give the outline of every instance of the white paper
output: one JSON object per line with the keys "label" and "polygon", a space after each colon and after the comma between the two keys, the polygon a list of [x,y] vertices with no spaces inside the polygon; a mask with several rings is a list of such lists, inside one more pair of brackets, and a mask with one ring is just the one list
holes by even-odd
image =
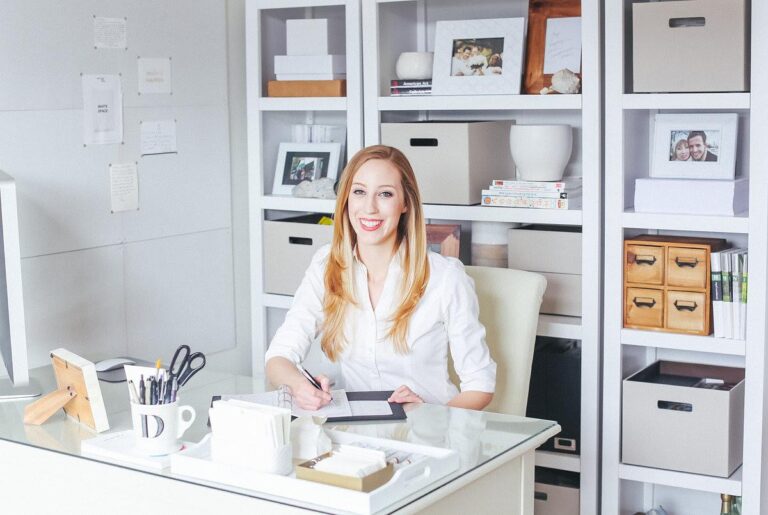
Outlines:
{"label": "white paper", "polygon": [[171,81],[171,58],[138,58],[138,94],[172,94]]}
{"label": "white paper", "polygon": [[111,209],[112,213],[117,212],[133,210],[138,210],[138,182],[137,165],[134,163],[120,163],[118,164],[110,164],[110,181]]}
{"label": "white paper", "polygon": [[84,144],[88,145],[99,144],[114,144],[122,142],[123,134],[123,103],[120,77],[116,75],[82,75],[83,94],[84,132]]}
{"label": "white paper", "polygon": [[125,18],[111,18],[94,16],[94,47],[98,49],[127,49],[127,22]]}
{"label": "white paper", "polygon": [[173,153],[177,153],[176,120],[158,120],[156,121],[142,121],[140,125],[140,147],[142,156],[158,154]]}
{"label": "white paper", "polygon": [[568,69],[575,73],[580,73],[581,59],[581,17],[571,17],[567,18],[551,18],[547,20],[544,65],[543,74],[553,74],[563,69]]}
{"label": "white paper", "polygon": [[392,410],[390,404],[385,400],[381,401],[357,401],[350,403],[352,410],[352,416],[387,416],[392,415]]}
{"label": "white paper", "polygon": [[331,390],[332,402],[318,410],[312,411],[302,409],[296,406],[292,407],[292,414],[299,417],[302,416],[319,416],[331,418],[334,417],[348,417],[352,415],[352,411],[345,390]]}

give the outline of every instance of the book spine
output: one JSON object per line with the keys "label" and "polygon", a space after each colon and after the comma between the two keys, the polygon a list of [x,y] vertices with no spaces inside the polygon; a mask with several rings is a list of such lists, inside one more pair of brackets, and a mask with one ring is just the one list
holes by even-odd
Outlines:
{"label": "book spine", "polygon": [[570,193],[581,191],[581,187],[578,185],[574,185],[564,188],[557,189],[520,186],[498,186],[490,185],[487,189],[497,192],[509,192],[513,194],[520,193],[540,193],[551,194],[565,192],[572,192]]}
{"label": "book spine", "polygon": [[489,189],[487,190],[482,190],[482,195],[511,197],[534,198],[567,199],[569,195],[567,192],[549,191],[519,191],[509,190]]}
{"label": "book spine", "polygon": [[723,299],[722,276],[719,252],[712,252],[710,256],[711,288],[712,309],[713,315],[714,337],[719,338],[724,337],[723,328]]}
{"label": "book spine", "polygon": [[748,253],[744,252],[743,258],[741,280],[740,310],[739,316],[740,322],[740,332],[738,336],[741,340],[746,340],[747,303],[747,286],[748,282],[747,278],[748,274],[747,270],[748,268]]}
{"label": "book spine", "polygon": [[402,88],[398,89],[390,89],[390,96],[406,96],[431,95],[431,88]]}
{"label": "book spine", "polygon": [[741,281],[741,266],[743,253],[740,250],[731,254],[732,278],[732,299],[731,330],[733,338],[738,338],[741,332],[741,329],[739,324],[740,316]]}
{"label": "book spine", "polygon": [[390,81],[390,87],[432,87],[432,80],[424,79],[426,80],[400,80],[394,79]]}
{"label": "book spine", "polygon": [[720,253],[721,259],[723,295],[723,337],[728,338],[733,338],[731,321],[732,315],[732,288],[731,267],[730,252],[726,251]]}
{"label": "book spine", "polygon": [[495,206],[521,208],[548,209],[568,209],[568,199],[531,198],[511,196],[487,195],[482,195],[482,205],[487,206]]}
{"label": "book spine", "polygon": [[576,181],[559,181],[555,182],[533,181],[499,180],[492,180],[490,187],[498,187],[512,189],[540,190],[551,191],[564,191],[567,189],[573,189],[580,186],[580,182]]}

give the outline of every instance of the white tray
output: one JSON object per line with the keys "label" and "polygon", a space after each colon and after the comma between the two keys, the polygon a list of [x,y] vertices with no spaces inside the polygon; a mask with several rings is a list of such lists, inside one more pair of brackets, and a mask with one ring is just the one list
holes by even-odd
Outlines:
{"label": "white tray", "polygon": [[399,468],[390,481],[372,492],[366,493],[305,480],[296,479],[294,475],[284,476],[255,472],[249,468],[219,464],[210,459],[210,433],[199,442],[171,457],[171,469],[173,473],[254,491],[269,498],[305,507],[319,507],[339,512],[349,512],[367,515],[382,510],[458,469],[459,457],[457,451],[365,436],[328,429],[327,433],[335,444],[349,444],[360,443],[377,447],[421,455],[425,458]]}

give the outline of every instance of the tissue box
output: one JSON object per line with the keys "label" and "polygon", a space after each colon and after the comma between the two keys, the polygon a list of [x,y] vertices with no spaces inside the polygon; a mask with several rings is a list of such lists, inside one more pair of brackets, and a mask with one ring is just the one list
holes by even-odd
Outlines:
{"label": "tissue box", "polygon": [[321,455],[311,460],[298,464],[295,469],[296,478],[318,482],[344,488],[365,492],[369,492],[387,483],[394,476],[394,466],[390,463],[384,468],[363,477],[357,477],[335,474],[323,471],[318,471],[314,467],[319,461],[331,457],[333,453],[329,452]]}
{"label": "tissue box", "polygon": [[633,92],[692,92],[715,91],[747,91],[749,87],[747,59],[748,40],[746,0],[687,0],[677,1],[633,3]]}

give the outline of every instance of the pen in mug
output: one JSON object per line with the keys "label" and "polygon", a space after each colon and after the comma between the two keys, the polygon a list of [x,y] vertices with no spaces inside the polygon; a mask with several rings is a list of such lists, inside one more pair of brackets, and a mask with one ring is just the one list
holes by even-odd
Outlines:
{"label": "pen in mug", "polygon": [[128,380],[129,391],[129,395],[132,403],[138,404],[139,402],[138,396],[136,390],[135,385],[132,380]]}

